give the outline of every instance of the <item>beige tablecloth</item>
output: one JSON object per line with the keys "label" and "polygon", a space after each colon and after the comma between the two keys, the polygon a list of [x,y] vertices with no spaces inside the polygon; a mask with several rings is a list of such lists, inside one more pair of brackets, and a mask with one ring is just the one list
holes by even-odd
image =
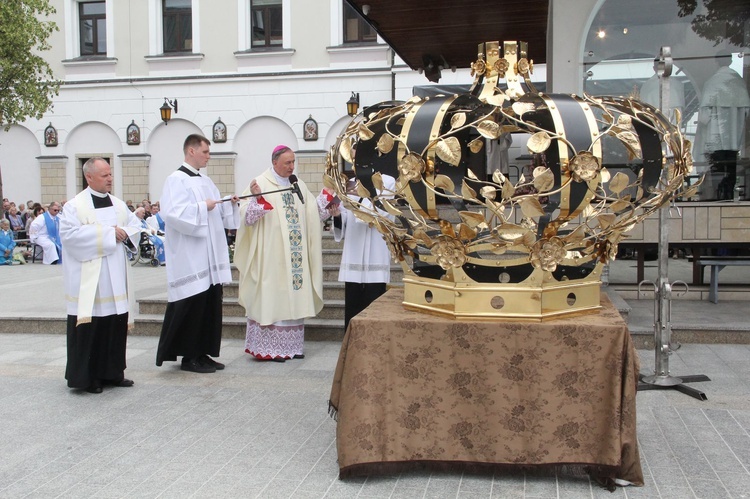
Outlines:
{"label": "beige tablecloth", "polygon": [[641,486],[643,479],[636,438],[636,395],[639,364],[625,323],[604,294],[599,314],[540,322],[456,320],[405,310],[402,304],[403,290],[393,288],[352,320],[342,345],[329,402],[337,418],[337,447],[341,478],[361,474],[390,473],[409,468],[523,468],[579,466],[611,485],[615,477]]}

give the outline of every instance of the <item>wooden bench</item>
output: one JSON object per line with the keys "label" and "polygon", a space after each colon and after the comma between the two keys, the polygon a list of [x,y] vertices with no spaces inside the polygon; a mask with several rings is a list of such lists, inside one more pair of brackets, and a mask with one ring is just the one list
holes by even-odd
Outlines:
{"label": "wooden bench", "polygon": [[727,266],[750,266],[750,257],[709,257],[707,258],[702,258],[697,262],[702,268],[707,266],[711,268],[709,292],[709,300],[713,303],[718,303],[718,290],[719,272]]}

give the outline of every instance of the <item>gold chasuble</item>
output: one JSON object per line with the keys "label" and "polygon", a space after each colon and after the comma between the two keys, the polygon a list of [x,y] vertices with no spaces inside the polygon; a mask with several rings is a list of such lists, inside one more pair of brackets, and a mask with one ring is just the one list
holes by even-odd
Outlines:
{"label": "gold chasuble", "polygon": [[[272,210],[252,226],[248,226],[244,223],[248,201],[244,201],[240,208],[240,225],[237,236],[234,262],[240,271],[239,302],[245,308],[247,316],[264,326],[285,320],[296,320],[316,316],[323,306],[321,223],[315,198],[302,181],[297,181],[305,199],[304,205],[297,196],[289,191],[264,195],[264,199],[273,206]],[[269,169],[256,179],[263,193],[285,187],[278,184]],[[242,195],[250,194],[249,186]]]}

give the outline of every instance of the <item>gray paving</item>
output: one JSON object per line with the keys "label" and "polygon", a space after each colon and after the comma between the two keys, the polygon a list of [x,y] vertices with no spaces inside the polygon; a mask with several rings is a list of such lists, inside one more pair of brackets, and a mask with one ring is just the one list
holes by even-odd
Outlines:
{"label": "gray paving", "polygon": [[[181,372],[174,363],[158,369],[153,365],[158,338],[141,336],[129,338],[127,376],[137,381],[133,388],[110,388],[98,396],[67,389],[64,379],[65,339],[63,334],[32,334],[22,331],[0,335],[0,498],[35,497],[168,498],[172,497],[359,498],[600,498],[750,498],[750,345],[686,344],[669,359],[673,375],[706,374],[713,381],[694,384],[708,395],[708,401],[699,401],[673,390],[638,393],[638,432],[646,485],[640,488],[619,488],[613,495],[581,476],[444,474],[426,472],[338,481],[335,444],[335,422],[327,416],[327,399],[340,344],[333,342],[307,342],[305,359],[281,364],[256,362],[243,353],[242,340],[224,340],[220,359],[228,365],[225,371],[207,375]],[[0,317],[64,314],[60,268],[36,265],[0,269]],[[139,298],[163,292],[163,269],[134,268]],[[741,322],[746,315],[746,302],[733,302],[722,319]],[[695,301],[685,308],[699,320],[713,304]],[[652,372],[654,351],[640,350],[642,372]]]}

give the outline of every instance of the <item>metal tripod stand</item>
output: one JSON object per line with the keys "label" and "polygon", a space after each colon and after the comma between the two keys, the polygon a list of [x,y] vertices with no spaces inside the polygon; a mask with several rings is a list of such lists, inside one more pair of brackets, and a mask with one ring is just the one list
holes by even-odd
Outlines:
{"label": "metal tripod stand", "polygon": [[[659,211],[659,219],[658,230],[659,235],[658,282],[646,281],[639,282],[638,293],[640,298],[641,284],[651,283],[654,288],[654,331],[655,353],[655,370],[653,375],[647,376],[639,374],[638,390],[673,389],[701,400],[708,400],[703,391],[684,385],[691,382],[710,381],[706,375],[671,376],[669,366],[669,357],[676,349],[671,346],[671,311],[672,289],[675,285],[683,285],[686,293],[688,285],[682,281],[669,282],[668,275],[668,245],[669,241],[668,232],[669,208],[662,207]],[[661,47],[660,58],[655,61],[655,69],[659,78],[660,86],[659,98],[661,111],[668,115],[669,111],[669,79],[672,69],[671,51],[669,47]],[[663,175],[667,175],[668,171],[664,170]]]}

